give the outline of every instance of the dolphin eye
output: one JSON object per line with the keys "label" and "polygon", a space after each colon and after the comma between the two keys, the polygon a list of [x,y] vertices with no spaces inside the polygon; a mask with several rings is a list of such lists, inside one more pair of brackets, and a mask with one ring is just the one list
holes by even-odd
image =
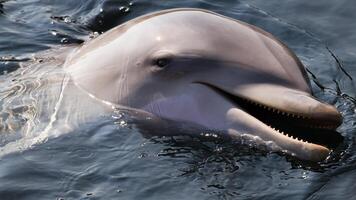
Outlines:
{"label": "dolphin eye", "polygon": [[165,68],[170,63],[170,59],[168,58],[157,58],[155,61],[155,65],[159,67],[160,68]]}

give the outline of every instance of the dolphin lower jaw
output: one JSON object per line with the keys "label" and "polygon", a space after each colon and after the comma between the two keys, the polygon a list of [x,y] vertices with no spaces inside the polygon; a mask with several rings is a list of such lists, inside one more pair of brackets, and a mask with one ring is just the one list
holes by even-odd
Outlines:
{"label": "dolphin lower jaw", "polygon": [[[270,141],[277,145],[282,150],[289,154],[304,160],[321,161],[327,157],[330,151],[329,147],[333,147],[337,143],[341,142],[342,138],[335,130],[341,124],[341,115],[336,111],[331,111],[327,104],[326,109],[326,114],[322,114],[322,110],[315,114],[311,112],[302,112],[297,109],[293,112],[288,111],[267,105],[262,102],[253,100],[250,98],[240,96],[235,93],[233,94],[213,85],[202,82],[195,82],[209,87],[220,95],[224,96],[227,100],[233,102],[237,107],[228,111],[227,115],[228,125],[229,126],[228,133],[232,138],[244,133],[257,136],[265,141]],[[331,113],[329,117],[327,113]]]}
{"label": "dolphin lower jaw", "polygon": [[271,142],[279,148],[277,149],[288,154],[296,157],[303,160],[307,160],[314,161],[318,162],[323,160],[329,155],[330,151],[327,147],[305,141],[292,136],[282,132],[264,123],[248,113],[240,109],[231,109],[228,113],[229,128],[228,131],[229,136],[233,138],[238,137],[242,134],[247,134],[258,137],[262,140],[268,143]]}

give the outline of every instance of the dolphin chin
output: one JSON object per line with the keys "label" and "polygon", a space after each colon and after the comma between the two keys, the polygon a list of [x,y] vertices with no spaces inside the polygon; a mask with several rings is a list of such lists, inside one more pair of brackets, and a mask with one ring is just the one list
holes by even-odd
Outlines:
{"label": "dolphin chin", "polygon": [[[342,118],[340,114],[334,107],[314,99],[310,94],[296,90],[274,86],[249,86],[249,93],[245,90],[229,91],[209,83],[199,82],[194,83],[205,85],[215,92],[237,106],[231,109],[227,113],[227,119],[230,125],[228,129],[228,133],[232,138],[238,137],[243,133],[258,137],[267,142],[272,142],[285,152],[304,160],[316,161],[316,162],[324,160],[329,154],[331,150],[327,147],[332,147],[335,142],[338,143],[342,140],[341,136],[333,130],[341,124]],[[288,102],[287,106],[281,106],[281,102]],[[282,96],[275,94],[285,94]],[[257,92],[259,89],[264,90]]]}

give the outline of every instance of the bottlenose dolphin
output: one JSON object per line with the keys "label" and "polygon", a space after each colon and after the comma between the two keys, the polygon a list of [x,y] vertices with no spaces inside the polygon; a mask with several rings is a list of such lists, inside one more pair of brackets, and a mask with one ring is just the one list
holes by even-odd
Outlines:
{"label": "bottlenose dolphin", "polygon": [[69,56],[65,63],[64,68],[71,76],[76,85],[92,96],[107,103],[144,111],[163,119],[197,124],[208,129],[220,131],[231,138],[238,138],[243,133],[277,145],[280,149],[303,160],[320,161],[326,158],[331,150],[327,147],[307,140],[313,137],[314,130],[325,131],[324,135],[317,137],[328,137],[327,130],[334,130],[340,125],[342,118],[339,112],[332,106],[317,100],[312,95],[308,78],[303,65],[293,52],[285,45],[269,33],[257,27],[207,10],[184,8],[160,11],[136,18],[121,25],[84,44]]}

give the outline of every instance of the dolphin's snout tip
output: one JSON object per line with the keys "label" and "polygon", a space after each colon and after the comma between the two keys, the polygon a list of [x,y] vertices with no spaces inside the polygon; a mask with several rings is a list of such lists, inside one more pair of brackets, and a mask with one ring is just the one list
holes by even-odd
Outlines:
{"label": "dolphin's snout tip", "polygon": [[335,129],[341,125],[343,120],[342,114],[333,106],[328,104],[322,103],[320,105],[315,108],[312,112],[318,120],[324,124],[328,125],[330,128]]}
{"label": "dolphin's snout tip", "polygon": [[325,160],[329,156],[331,151],[327,148],[319,145],[314,145],[318,147],[316,147],[315,146],[313,150],[311,150],[310,157],[305,160],[308,160],[316,162],[321,162]]}
{"label": "dolphin's snout tip", "polygon": [[342,123],[343,119],[342,115],[334,106],[330,106],[332,110],[331,113],[332,111],[331,115],[333,116],[335,123],[336,127],[340,126]]}

